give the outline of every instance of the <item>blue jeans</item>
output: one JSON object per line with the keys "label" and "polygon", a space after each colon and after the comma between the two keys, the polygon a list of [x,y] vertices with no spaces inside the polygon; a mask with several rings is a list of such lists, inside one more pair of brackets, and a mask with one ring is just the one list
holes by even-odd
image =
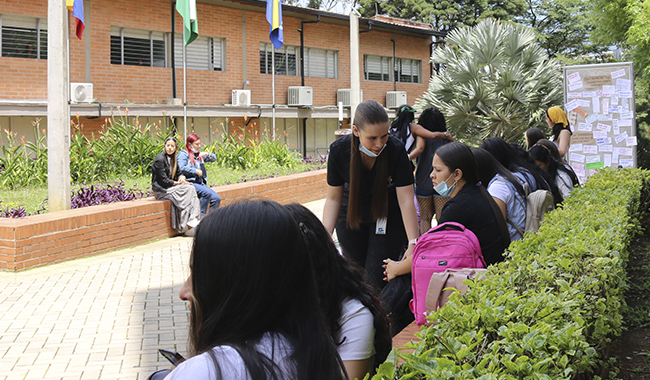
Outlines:
{"label": "blue jeans", "polygon": [[213,190],[208,186],[204,184],[200,184],[194,183],[197,195],[200,201],[201,216],[205,216],[208,209],[208,205],[210,205],[210,208],[218,208],[220,204],[221,200],[220,196]]}

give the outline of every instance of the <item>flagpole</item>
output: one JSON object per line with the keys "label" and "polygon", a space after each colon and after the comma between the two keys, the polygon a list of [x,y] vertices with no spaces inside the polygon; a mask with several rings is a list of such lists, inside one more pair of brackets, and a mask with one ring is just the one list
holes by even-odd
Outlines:
{"label": "flagpole", "polygon": [[276,47],[272,46],[272,140],[275,141],[276,135],[275,137],[276,131],[276,110],[275,89],[275,65],[274,54],[275,48]]}
{"label": "flagpole", "polygon": [[183,109],[184,131],[184,136],[183,138],[186,142],[187,136],[187,93],[186,88],[187,90],[186,69],[186,52],[185,35],[186,31],[184,26],[183,28]]}

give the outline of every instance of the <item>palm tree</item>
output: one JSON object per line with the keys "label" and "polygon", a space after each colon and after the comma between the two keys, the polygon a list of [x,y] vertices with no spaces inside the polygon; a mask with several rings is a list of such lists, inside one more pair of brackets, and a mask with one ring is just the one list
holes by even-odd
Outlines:
{"label": "palm tree", "polygon": [[559,64],[553,59],[549,59],[543,49],[536,44],[534,31],[523,26],[486,19],[472,28],[457,28],[448,35],[445,46],[436,50],[432,56],[432,62],[443,64],[439,74],[431,78],[428,91],[415,101],[416,108],[437,107],[445,114],[450,131],[461,139],[474,142],[489,137],[500,137],[507,141],[520,141],[527,129],[541,125],[545,110],[549,107],[561,104],[563,97],[562,74]]}

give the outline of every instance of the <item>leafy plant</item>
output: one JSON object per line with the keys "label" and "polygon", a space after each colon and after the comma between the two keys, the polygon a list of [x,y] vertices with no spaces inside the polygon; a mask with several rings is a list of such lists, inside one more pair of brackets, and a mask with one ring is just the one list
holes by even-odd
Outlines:
{"label": "leafy plant", "polygon": [[[381,367],[374,379],[517,379],[521,378],[544,379],[570,379],[591,377],[609,359],[603,356],[613,337],[620,334],[622,321],[621,311],[624,306],[623,294],[629,242],[640,230],[638,219],[640,213],[648,210],[649,200],[641,196],[650,190],[650,172],[636,169],[614,170],[601,170],[581,188],[575,189],[562,208],[548,214],[537,233],[525,235],[523,240],[512,243],[507,252],[507,260],[491,267],[485,280],[473,284],[463,298],[457,293],[452,295],[448,304],[429,317],[432,324],[420,332],[421,341],[412,345],[413,353],[398,352]],[[398,357],[404,364],[398,365]]]}
{"label": "leafy plant", "polygon": [[151,195],[149,191],[143,191],[134,186],[131,188],[126,188],[124,182],[120,181],[113,184],[107,183],[106,184],[92,185],[89,187],[83,187],[72,194],[71,205],[73,209],[109,203],[133,200]]}
{"label": "leafy plant", "polygon": [[543,113],[548,107],[561,104],[563,95],[560,65],[553,59],[549,59],[536,42],[535,31],[522,26],[486,19],[473,28],[464,27],[453,30],[446,38],[446,45],[435,50],[432,56],[432,62],[442,64],[443,68],[438,75],[432,76],[428,90],[414,104],[419,109],[438,107],[445,115],[448,127],[453,134],[469,142],[477,142],[489,137],[500,137],[507,141],[519,141],[527,129],[543,123]]}

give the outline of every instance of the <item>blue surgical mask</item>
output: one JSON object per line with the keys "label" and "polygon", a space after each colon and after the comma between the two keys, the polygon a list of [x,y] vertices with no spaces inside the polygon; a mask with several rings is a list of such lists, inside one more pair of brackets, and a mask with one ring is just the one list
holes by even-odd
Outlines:
{"label": "blue surgical mask", "polygon": [[368,149],[360,142],[359,143],[359,150],[363,153],[372,158],[376,158],[377,157],[382,153],[386,146],[386,144],[385,143],[378,154],[373,153],[373,152]]}
{"label": "blue surgical mask", "polygon": [[194,152],[192,153],[199,154],[199,151],[194,149],[195,148],[191,148],[191,150]]}
{"label": "blue surgical mask", "polygon": [[448,178],[446,180],[435,186],[434,185],[434,190],[441,196],[449,196],[450,192],[451,194],[455,188],[457,181],[450,187],[449,188],[446,182],[453,175],[453,171]]}

